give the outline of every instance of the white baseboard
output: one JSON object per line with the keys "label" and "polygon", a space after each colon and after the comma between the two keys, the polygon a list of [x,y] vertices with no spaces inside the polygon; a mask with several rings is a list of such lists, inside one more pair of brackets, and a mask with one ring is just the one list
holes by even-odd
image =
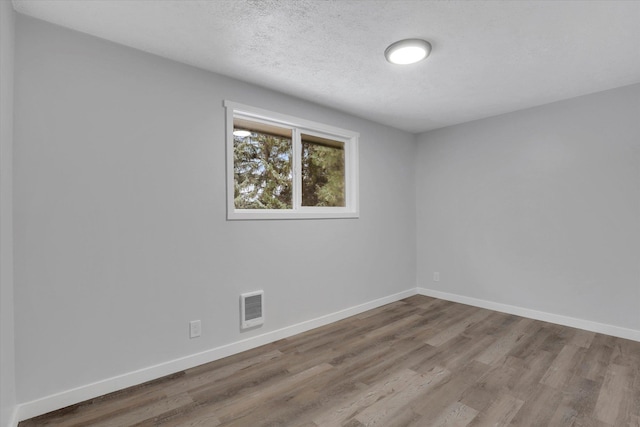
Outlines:
{"label": "white baseboard", "polygon": [[417,293],[414,288],[396,294],[378,299],[277,330],[174,360],[89,384],[18,405],[17,410],[17,416],[18,420],[24,420],[71,405],[174,373],[235,354],[341,320],[346,318],[411,296]]}
{"label": "white baseboard", "polygon": [[514,306],[450,293],[418,287],[417,292],[418,294],[488,309],[501,312],[562,325],[618,337],[636,341],[640,341],[640,331],[571,317]]}

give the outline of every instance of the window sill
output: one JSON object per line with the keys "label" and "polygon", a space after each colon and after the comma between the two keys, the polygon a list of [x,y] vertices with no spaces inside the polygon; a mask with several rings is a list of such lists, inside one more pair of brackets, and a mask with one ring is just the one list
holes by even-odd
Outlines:
{"label": "window sill", "polygon": [[346,209],[342,210],[331,209],[327,210],[319,208],[295,211],[289,210],[248,210],[236,209],[227,213],[227,220],[268,220],[319,219],[340,219],[359,218],[359,212],[355,211],[351,211]]}

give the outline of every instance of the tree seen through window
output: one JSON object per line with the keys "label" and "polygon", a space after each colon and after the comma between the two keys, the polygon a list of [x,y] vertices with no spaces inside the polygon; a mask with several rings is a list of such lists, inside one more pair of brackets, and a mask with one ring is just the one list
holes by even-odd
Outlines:
{"label": "tree seen through window", "polygon": [[253,131],[250,136],[244,137],[234,136],[234,195],[235,207],[239,209],[292,209],[292,172],[291,168],[292,144],[291,137],[262,133]]}
{"label": "tree seen through window", "polygon": [[233,200],[235,209],[248,210],[288,210],[300,208],[347,207],[346,183],[346,161],[345,142],[320,133],[242,117],[233,117]]}

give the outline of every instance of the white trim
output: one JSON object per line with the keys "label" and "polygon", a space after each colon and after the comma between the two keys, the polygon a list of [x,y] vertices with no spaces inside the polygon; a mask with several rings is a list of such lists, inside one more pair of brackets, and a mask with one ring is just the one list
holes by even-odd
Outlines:
{"label": "white trim", "polygon": [[500,303],[489,301],[471,297],[418,287],[417,294],[474,306],[524,317],[548,322],[618,337],[640,342],[640,331],[612,325],[551,313]]}
{"label": "white trim", "polygon": [[187,356],[82,386],[18,405],[17,410],[18,417],[21,421],[116,391],[152,380],[254,348],[350,317],[366,311],[412,296],[416,294],[416,287],[396,294],[371,301],[270,332],[211,349],[203,352]]}
{"label": "white trim", "polygon": [[324,124],[317,122],[267,110],[227,100],[224,99],[223,106],[243,115],[247,115],[259,119],[265,120],[269,122],[279,122],[284,125],[324,132],[330,135],[342,136],[348,138],[359,137],[359,133],[341,128]]}
{"label": "white trim", "polygon": [[[292,185],[293,189],[292,196],[292,206],[297,208],[302,205],[302,162],[297,159],[301,159],[303,153],[302,148],[301,132],[299,128],[294,128],[292,132],[292,165],[293,181]],[[237,208],[234,212],[239,212]]]}
{"label": "white trim", "polygon": [[[226,132],[225,136],[226,160],[227,220],[285,219],[317,219],[340,218],[359,218],[359,161],[358,153],[359,133],[320,123],[226,100],[222,103],[226,109]],[[293,187],[293,209],[236,209],[234,203],[234,148],[233,125],[234,117],[240,117],[292,129],[293,155]],[[300,137],[301,133],[320,136],[344,142],[345,166],[345,195],[346,207],[301,207],[301,171],[298,159],[301,151]]]}
{"label": "white trim", "polygon": [[[228,220],[258,220],[307,219],[354,218],[359,218],[359,212],[351,212],[344,208],[311,208],[307,207],[296,211],[290,210],[265,209],[263,210],[239,209],[234,209],[233,212],[228,212]],[[324,209],[331,210],[329,211],[322,211]]]}

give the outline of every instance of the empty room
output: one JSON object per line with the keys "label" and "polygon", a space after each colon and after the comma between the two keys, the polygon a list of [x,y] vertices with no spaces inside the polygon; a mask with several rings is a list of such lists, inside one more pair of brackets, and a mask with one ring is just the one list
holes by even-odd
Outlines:
{"label": "empty room", "polygon": [[640,427],[640,1],[185,0],[0,0],[0,427],[61,426],[306,426],[519,426]]}

